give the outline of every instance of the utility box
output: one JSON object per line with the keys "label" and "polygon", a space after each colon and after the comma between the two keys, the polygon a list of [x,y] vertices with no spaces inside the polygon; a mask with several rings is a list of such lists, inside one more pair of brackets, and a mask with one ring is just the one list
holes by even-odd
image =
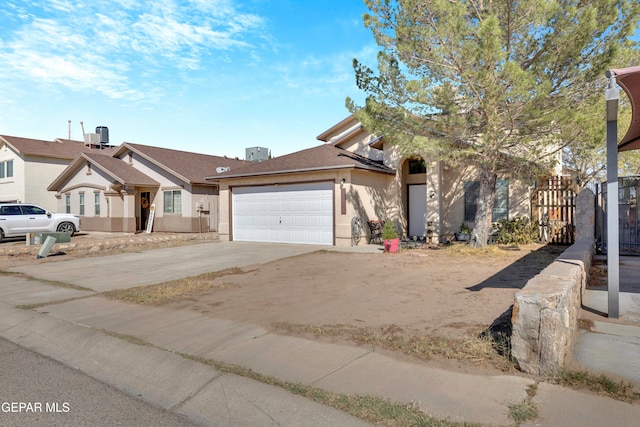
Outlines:
{"label": "utility box", "polygon": [[67,233],[61,232],[36,232],[27,234],[27,245],[40,245],[45,242],[46,238],[50,236],[54,238],[56,243],[69,243],[72,236]]}
{"label": "utility box", "polygon": [[246,160],[259,162],[264,161],[269,159],[269,149],[264,147],[253,147],[249,148],[246,148],[245,153],[246,151],[246,157],[245,155]]}
{"label": "utility box", "polygon": [[210,211],[210,205],[208,201],[198,201],[196,204],[196,211],[199,212],[206,212]]}

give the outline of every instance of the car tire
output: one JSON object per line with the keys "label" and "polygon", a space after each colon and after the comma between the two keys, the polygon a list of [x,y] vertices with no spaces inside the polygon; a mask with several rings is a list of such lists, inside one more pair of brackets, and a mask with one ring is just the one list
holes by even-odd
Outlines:
{"label": "car tire", "polygon": [[70,222],[64,222],[60,224],[59,224],[57,228],[57,232],[62,232],[70,235],[74,235],[75,229],[74,225]]}
{"label": "car tire", "polygon": [[4,238],[4,234],[2,229],[0,227],[0,242],[2,242]]}

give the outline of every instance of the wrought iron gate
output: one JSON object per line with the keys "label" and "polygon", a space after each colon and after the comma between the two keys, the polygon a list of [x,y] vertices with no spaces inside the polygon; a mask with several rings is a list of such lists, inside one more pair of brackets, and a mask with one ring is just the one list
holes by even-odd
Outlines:
{"label": "wrought iron gate", "polygon": [[[619,177],[618,182],[618,199],[619,251],[621,255],[640,255],[640,231],[638,221],[638,195],[640,192],[640,176],[635,176]],[[602,252],[606,253],[607,234],[606,236],[607,225],[606,204],[607,193],[606,188],[606,182],[596,186],[596,239],[597,249]]]}
{"label": "wrought iron gate", "polygon": [[540,240],[546,242],[560,244],[572,244],[575,240],[575,190],[570,176],[554,176],[542,180],[535,189],[532,194],[532,220],[538,223],[540,227]]}

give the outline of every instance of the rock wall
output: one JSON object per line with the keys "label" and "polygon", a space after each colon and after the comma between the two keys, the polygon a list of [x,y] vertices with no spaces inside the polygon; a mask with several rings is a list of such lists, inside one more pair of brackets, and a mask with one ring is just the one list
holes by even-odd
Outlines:
{"label": "rock wall", "polygon": [[543,374],[552,372],[562,367],[566,356],[571,350],[575,334],[578,315],[594,250],[594,194],[589,190],[585,190],[576,197],[576,222],[578,229],[576,243],[563,252],[556,260],[528,282],[525,287],[516,293],[512,316],[512,356],[522,371],[532,374]]}

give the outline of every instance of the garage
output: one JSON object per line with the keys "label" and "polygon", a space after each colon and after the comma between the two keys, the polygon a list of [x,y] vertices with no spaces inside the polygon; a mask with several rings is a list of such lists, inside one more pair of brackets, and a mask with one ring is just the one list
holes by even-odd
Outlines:
{"label": "garage", "polygon": [[242,187],[232,188],[233,240],[242,241],[286,243],[334,245],[334,209],[333,182]]}

